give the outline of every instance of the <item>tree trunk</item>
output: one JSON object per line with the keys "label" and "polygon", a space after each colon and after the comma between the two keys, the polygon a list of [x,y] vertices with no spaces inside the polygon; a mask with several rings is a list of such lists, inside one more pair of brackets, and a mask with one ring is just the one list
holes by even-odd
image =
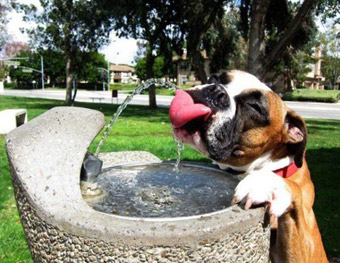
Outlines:
{"label": "tree trunk", "polygon": [[[211,5],[208,0],[209,5],[209,9],[210,10],[196,13],[196,17],[189,21],[189,29],[187,46],[188,50],[188,55],[191,59],[192,65],[194,69],[196,77],[204,84],[207,82],[207,75],[205,71],[205,58],[202,57],[201,43],[204,37],[209,29],[217,19],[221,19],[218,13],[223,7],[223,3],[226,1],[220,0],[217,1],[211,1]],[[197,23],[198,19],[204,22],[202,23]]]}
{"label": "tree trunk", "polygon": [[69,23],[65,23],[63,30],[65,33],[65,39],[66,47],[64,48],[64,52],[66,60],[66,96],[65,101],[66,105],[73,105],[72,90],[72,58],[75,56],[72,56],[72,50],[74,53],[74,49],[72,49],[71,37],[72,27],[71,19],[72,15],[71,15],[73,7],[73,0],[66,0],[65,2],[68,10],[69,10],[66,15],[66,20]]}
{"label": "tree trunk", "polygon": [[[153,78],[153,66],[155,59],[155,58],[152,54],[152,49],[150,46],[147,50],[146,59],[146,78],[148,79]],[[151,86],[150,86],[148,90],[149,98],[149,107],[152,109],[156,109],[157,107],[156,97],[155,86],[153,85]]]}
{"label": "tree trunk", "polygon": [[252,74],[256,75],[258,77],[257,73],[258,73],[260,68],[261,68],[265,51],[264,37],[265,33],[265,20],[268,8],[270,1],[268,0],[254,0],[251,11],[251,21],[249,39],[249,46],[247,66],[247,71]]}
{"label": "tree trunk", "polygon": [[202,58],[202,56],[200,52],[200,50],[196,50],[194,54],[193,55],[193,65],[196,77],[200,80],[202,84],[208,83],[207,82],[207,75],[205,71],[204,58]]}
{"label": "tree trunk", "polygon": [[66,105],[71,105],[73,104],[72,93],[72,81],[71,64],[71,60],[70,56],[67,56],[66,61],[66,96],[65,101]]}
{"label": "tree trunk", "polygon": [[304,0],[304,1],[298,12],[292,21],[288,25],[282,37],[275,46],[268,56],[266,56],[264,64],[262,68],[258,68],[256,75],[261,79],[265,79],[266,75],[271,69],[277,60],[285,51],[287,47],[301,26],[304,20],[313,7],[318,1],[312,0]]}

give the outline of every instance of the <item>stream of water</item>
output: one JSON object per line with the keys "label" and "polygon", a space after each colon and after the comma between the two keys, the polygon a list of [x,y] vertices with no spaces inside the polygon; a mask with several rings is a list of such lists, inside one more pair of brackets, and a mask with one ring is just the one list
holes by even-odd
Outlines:
{"label": "stream of water", "polygon": [[[147,89],[151,86],[157,84],[165,88],[175,90],[179,88],[174,84],[170,82],[167,82],[156,79],[149,79],[144,82],[144,83],[140,85],[129,95],[127,97],[124,101],[118,108],[117,110],[112,117],[111,121],[107,125],[102,138],[99,143],[95,152],[95,156],[98,156],[104,143],[106,142],[107,138],[120,115],[130,102],[133,98],[135,95],[139,95],[143,90]],[[180,154],[182,153],[180,152],[184,150],[184,144],[181,142],[173,135],[174,136],[174,140],[177,147],[177,159],[174,167],[174,171],[177,173],[179,172]]]}

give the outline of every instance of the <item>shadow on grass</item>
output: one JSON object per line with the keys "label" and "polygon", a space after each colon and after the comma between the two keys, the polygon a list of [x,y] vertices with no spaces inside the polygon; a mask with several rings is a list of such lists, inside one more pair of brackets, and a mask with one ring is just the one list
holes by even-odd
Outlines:
{"label": "shadow on grass", "polygon": [[326,130],[332,131],[330,130],[339,131],[340,129],[340,123],[339,121],[325,120],[307,120],[307,127],[309,132],[313,132],[315,130],[321,130],[328,131]]}
{"label": "shadow on grass", "polygon": [[335,248],[340,248],[340,184],[340,164],[339,160],[340,152],[340,148],[320,148],[318,149],[312,149],[307,151],[307,162],[309,166],[312,178],[315,188],[316,198],[315,196],[314,210],[322,236],[322,237],[327,254],[331,257],[340,256],[340,251]]}

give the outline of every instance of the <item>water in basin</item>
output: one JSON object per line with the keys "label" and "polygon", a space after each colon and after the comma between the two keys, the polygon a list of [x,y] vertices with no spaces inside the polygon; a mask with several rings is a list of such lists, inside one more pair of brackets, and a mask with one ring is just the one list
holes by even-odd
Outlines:
{"label": "water in basin", "polygon": [[103,194],[102,198],[96,198],[89,202],[90,206],[99,211],[111,214],[134,217],[178,217],[189,216],[207,213],[223,209],[231,205],[233,191],[239,179],[225,172],[206,166],[184,164],[180,165],[179,173],[176,173],[173,168],[173,164],[160,164],[129,166],[119,166],[104,169],[98,177],[98,189],[102,190]]}

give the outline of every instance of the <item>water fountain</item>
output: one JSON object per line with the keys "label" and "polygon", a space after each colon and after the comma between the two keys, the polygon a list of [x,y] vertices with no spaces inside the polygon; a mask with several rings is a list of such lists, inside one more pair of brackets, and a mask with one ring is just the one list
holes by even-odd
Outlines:
{"label": "water fountain", "polygon": [[[17,204],[29,247],[35,262],[234,262],[268,262],[269,240],[269,229],[264,220],[264,208],[259,208],[246,211],[236,206],[230,206],[231,192],[226,192],[227,188],[233,188],[237,182],[236,178],[208,165],[183,163],[178,174],[172,171],[174,165],[162,161],[148,152],[123,152],[100,154],[95,152],[103,162],[103,170],[92,183],[90,179],[81,192],[80,173],[89,145],[105,124],[103,114],[92,110],[74,107],[57,107],[48,111],[26,124],[11,132],[6,138],[6,143]],[[104,141],[113,124],[111,121],[106,130]]]}

